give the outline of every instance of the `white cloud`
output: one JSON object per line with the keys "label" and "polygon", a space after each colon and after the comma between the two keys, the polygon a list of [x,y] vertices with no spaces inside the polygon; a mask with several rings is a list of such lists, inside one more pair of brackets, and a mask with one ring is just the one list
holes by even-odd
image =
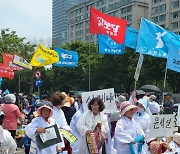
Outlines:
{"label": "white cloud", "polygon": [[52,22],[52,0],[0,0],[0,20],[1,18],[0,25],[0,29],[5,28],[10,28],[10,30],[15,30],[20,37],[25,37],[30,39],[33,38],[37,38],[37,39],[41,38],[46,39],[50,37],[51,37],[52,29],[51,20]]}

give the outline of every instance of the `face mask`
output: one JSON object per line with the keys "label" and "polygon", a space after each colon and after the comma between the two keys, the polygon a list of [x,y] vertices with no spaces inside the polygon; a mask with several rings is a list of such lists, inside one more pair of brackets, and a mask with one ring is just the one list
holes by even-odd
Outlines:
{"label": "face mask", "polygon": [[137,112],[142,113],[145,111],[144,108],[139,108]]}

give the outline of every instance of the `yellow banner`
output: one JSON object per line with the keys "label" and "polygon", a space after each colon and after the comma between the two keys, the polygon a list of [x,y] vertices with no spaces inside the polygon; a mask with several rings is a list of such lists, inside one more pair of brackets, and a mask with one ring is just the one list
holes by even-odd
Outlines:
{"label": "yellow banner", "polygon": [[64,138],[65,137],[70,143],[71,144],[73,144],[77,139],[75,136],[66,130],[62,129],[60,129],[60,131]]}
{"label": "yellow banner", "polygon": [[14,64],[26,69],[32,70],[32,66],[23,58],[17,55],[14,55],[13,64]]}
{"label": "yellow banner", "polygon": [[59,57],[57,52],[55,50],[51,50],[46,48],[41,44],[40,43],[34,54],[31,60],[30,65],[32,66],[41,67],[47,65],[52,64],[59,61]]}

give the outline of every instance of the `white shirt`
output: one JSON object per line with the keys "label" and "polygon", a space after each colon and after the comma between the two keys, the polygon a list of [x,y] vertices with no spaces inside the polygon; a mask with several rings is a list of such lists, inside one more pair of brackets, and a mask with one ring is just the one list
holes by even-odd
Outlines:
{"label": "white shirt", "polygon": [[[38,117],[34,118],[25,128],[25,131],[28,137],[34,139],[36,135],[36,132],[37,128],[45,128],[52,125],[56,124],[55,120],[53,118],[49,118],[48,121],[50,122],[46,122],[42,117]],[[49,147],[45,148],[41,150],[40,151],[37,147],[37,154],[51,154],[55,153],[53,154],[57,153],[56,151],[56,147],[58,146],[62,147],[62,144],[60,143],[53,145]],[[36,144],[37,146],[37,143]]]}
{"label": "white shirt", "polygon": [[[119,119],[116,125],[114,140],[114,144],[116,151],[117,149],[117,154],[130,154],[130,150],[128,142],[129,143],[131,143],[136,138],[141,135],[144,135],[144,133],[139,124],[133,119],[131,120],[125,116],[122,116],[120,120]],[[134,144],[133,146],[135,151],[137,152],[137,144]]]}
{"label": "white shirt", "polygon": [[59,128],[62,128],[66,130],[70,131],[70,129],[69,125],[68,125],[66,120],[65,117],[64,112],[60,109],[59,109],[54,106],[53,107],[53,113],[52,118],[54,118],[55,119],[57,124],[58,124]]}
{"label": "white shirt", "polygon": [[87,149],[86,138],[86,131],[89,130],[94,131],[95,128],[98,123],[102,123],[102,132],[103,134],[107,134],[109,130],[108,122],[107,120],[107,116],[105,114],[101,113],[100,113],[96,115],[95,115],[90,111],[88,111],[84,113],[79,119],[77,123],[77,127],[81,135],[80,145],[79,150],[79,154],[84,154],[88,153]]}
{"label": "white shirt", "polygon": [[71,133],[78,139],[71,145],[73,153],[74,154],[78,154],[80,141],[81,137],[81,136],[77,128],[77,124],[76,126],[78,119],[79,121],[79,119],[83,114],[84,113],[80,110],[78,110],[73,116],[71,120],[70,125]]}
{"label": "white shirt", "polygon": [[148,105],[150,110],[152,114],[157,113],[155,114],[159,114],[160,110],[159,104],[157,102],[153,101],[148,103],[150,104]]}

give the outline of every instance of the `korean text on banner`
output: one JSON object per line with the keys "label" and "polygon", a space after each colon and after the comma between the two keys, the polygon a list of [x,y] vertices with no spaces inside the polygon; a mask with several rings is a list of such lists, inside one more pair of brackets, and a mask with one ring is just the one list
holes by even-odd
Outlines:
{"label": "korean text on banner", "polygon": [[174,121],[174,115],[172,114],[165,114],[167,115],[163,114],[165,115],[151,115],[150,129],[149,134],[151,138],[158,137],[169,137],[173,135]]}
{"label": "korean text on banner", "polygon": [[138,81],[140,72],[142,65],[144,57],[143,54],[140,54],[138,62],[135,73],[134,78],[137,82]]}
{"label": "korean text on banner", "polygon": [[92,7],[91,6],[90,13],[90,33],[93,34],[104,34],[108,35],[116,42],[120,44],[123,44],[124,42],[125,33],[127,24],[127,21],[123,19],[107,15],[99,11]]}
{"label": "korean text on banner", "polygon": [[13,64],[13,60],[14,56],[10,54],[4,53],[5,52],[2,53],[3,59],[3,65],[6,67],[11,67],[11,69],[16,70],[23,70],[23,68],[21,67],[19,67]]}
{"label": "korean text on banner", "polygon": [[114,92],[114,88],[110,88],[108,89],[99,90],[95,91],[85,92],[81,93],[82,97],[83,107],[85,112],[88,111],[88,107],[87,106],[90,100],[91,100],[95,97],[99,97],[104,102],[105,106],[105,110],[102,112],[107,113],[112,113],[116,112],[115,96]]}
{"label": "korean text on banner", "polygon": [[137,52],[149,55],[156,57],[163,58],[167,58],[168,53],[168,49],[170,41],[170,39],[175,38],[180,38],[180,36],[166,30],[152,22],[144,18],[141,18],[141,22],[137,42],[136,52]]}
{"label": "korean text on banner", "polygon": [[77,52],[63,49],[56,47],[55,46],[55,51],[57,52],[59,56],[59,60],[58,62],[54,64],[54,66],[69,67],[77,67],[78,63],[78,58],[79,60]]}
{"label": "korean text on banner", "polygon": [[1,62],[0,64],[0,77],[12,79],[14,78],[14,70],[13,72],[12,67],[10,67],[4,66]]}
{"label": "korean text on banner", "polygon": [[178,72],[180,73],[180,40],[175,39],[171,39],[169,47],[168,56],[167,64],[167,68]]}
{"label": "korean text on banner", "polygon": [[14,55],[13,64],[17,65],[26,69],[32,70],[32,66],[23,58],[17,55]]}
{"label": "korean text on banner", "polygon": [[103,35],[99,34],[98,37],[98,49],[100,54],[124,54],[124,46],[123,44],[119,44],[117,43],[108,36],[107,35]]}
{"label": "korean text on banner", "polygon": [[58,54],[55,50],[51,50],[46,48],[41,44],[40,43],[36,50],[31,60],[30,65],[33,66],[40,67],[50,64],[54,64],[52,63],[58,62],[59,58]]}

